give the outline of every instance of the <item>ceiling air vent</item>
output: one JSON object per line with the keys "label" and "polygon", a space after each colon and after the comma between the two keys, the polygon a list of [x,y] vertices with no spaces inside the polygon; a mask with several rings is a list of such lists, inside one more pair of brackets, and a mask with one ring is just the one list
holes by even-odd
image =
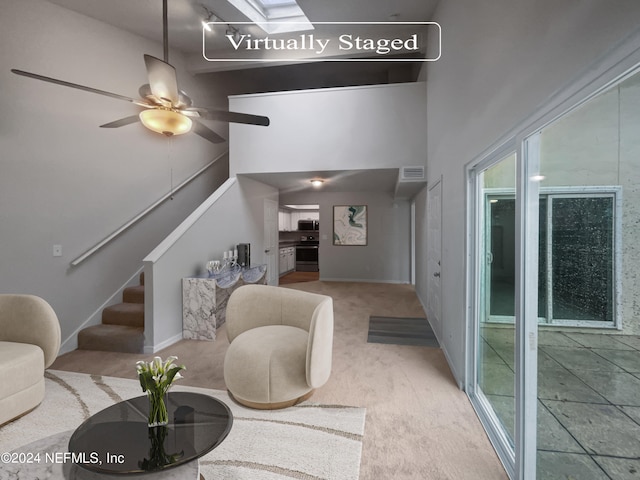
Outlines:
{"label": "ceiling air vent", "polygon": [[402,167],[400,174],[400,181],[425,181],[425,166],[412,166],[410,167]]}

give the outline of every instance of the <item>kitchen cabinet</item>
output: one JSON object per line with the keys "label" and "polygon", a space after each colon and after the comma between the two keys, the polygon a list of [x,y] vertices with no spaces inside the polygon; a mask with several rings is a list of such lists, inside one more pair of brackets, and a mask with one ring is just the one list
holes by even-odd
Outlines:
{"label": "kitchen cabinet", "polygon": [[286,247],[280,249],[279,264],[279,272],[280,276],[295,270],[295,247]]}
{"label": "kitchen cabinet", "polygon": [[278,219],[279,231],[287,232],[288,231],[298,231],[298,220],[319,220],[319,211],[295,210],[289,210],[280,208],[278,214]]}
{"label": "kitchen cabinet", "polygon": [[297,220],[294,227],[292,223],[291,212],[280,208],[278,217],[279,221],[279,231],[291,231],[297,229]]}
{"label": "kitchen cabinet", "polygon": [[288,249],[287,256],[287,271],[291,272],[295,270],[295,247],[292,247]]}

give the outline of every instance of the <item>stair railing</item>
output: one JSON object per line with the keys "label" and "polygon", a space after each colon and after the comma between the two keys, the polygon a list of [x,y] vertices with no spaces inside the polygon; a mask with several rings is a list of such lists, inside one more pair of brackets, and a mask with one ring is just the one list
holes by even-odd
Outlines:
{"label": "stair railing", "polygon": [[207,170],[221,158],[229,154],[227,150],[197,171],[165,195],[109,235],[78,257],[71,261],[71,265],[75,267],[97,252],[116,238],[130,228],[172,196]]}

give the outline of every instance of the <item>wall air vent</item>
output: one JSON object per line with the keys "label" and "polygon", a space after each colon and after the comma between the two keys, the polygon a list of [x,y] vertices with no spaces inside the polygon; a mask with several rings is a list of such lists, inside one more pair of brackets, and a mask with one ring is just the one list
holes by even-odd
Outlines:
{"label": "wall air vent", "polygon": [[425,181],[425,166],[411,166],[409,167],[401,167],[400,176],[399,181]]}

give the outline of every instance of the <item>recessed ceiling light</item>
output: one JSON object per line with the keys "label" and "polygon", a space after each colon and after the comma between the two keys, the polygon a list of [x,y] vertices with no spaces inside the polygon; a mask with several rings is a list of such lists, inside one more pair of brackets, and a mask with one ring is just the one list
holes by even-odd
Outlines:
{"label": "recessed ceiling light", "polygon": [[311,184],[315,187],[318,188],[323,185],[324,181],[323,180],[315,179],[313,180],[311,180]]}

